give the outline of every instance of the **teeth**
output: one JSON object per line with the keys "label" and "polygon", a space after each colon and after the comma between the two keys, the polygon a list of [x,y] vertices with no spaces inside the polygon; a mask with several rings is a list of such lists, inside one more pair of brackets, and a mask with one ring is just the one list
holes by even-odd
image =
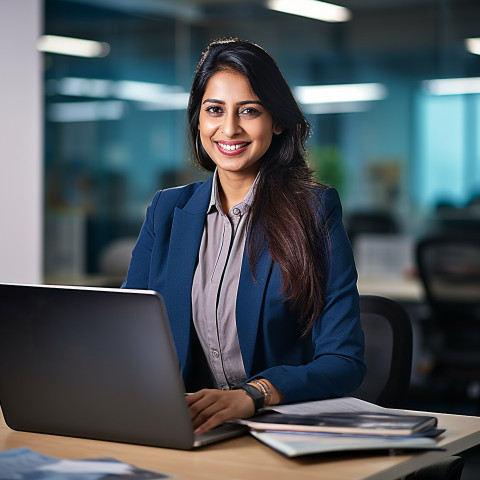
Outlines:
{"label": "teeth", "polygon": [[218,143],[222,149],[231,151],[236,150],[237,150],[244,147],[247,143],[232,145],[226,145],[219,142]]}

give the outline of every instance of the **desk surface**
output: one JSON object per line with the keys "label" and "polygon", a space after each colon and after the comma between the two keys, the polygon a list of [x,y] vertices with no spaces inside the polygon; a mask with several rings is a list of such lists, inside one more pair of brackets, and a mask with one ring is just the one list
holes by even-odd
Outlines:
{"label": "desk surface", "polygon": [[396,479],[442,459],[480,444],[480,418],[443,414],[436,414],[439,420],[439,427],[448,429],[440,438],[440,445],[446,450],[390,455],[386,452],[364,453],[344,453],[310,456],[297,459],[289,459],[269,448],[248,435],[219,443],[193,451],[183,451],[48,435],[36,434],[13,431],[8,428],[0,414],[0,450],[25,447],[44,454],[60,458],[71,459],[112,457],[144,468],[171,475],[175,479],[213,479],[250,480],[258,478],[265,480],[317,479],[322,478],[326,480],[379,480]]}

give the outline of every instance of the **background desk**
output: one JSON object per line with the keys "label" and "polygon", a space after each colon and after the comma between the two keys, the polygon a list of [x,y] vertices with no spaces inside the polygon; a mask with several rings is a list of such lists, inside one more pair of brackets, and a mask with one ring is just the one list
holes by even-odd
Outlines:
{"label": "background desk", "polygon": [[25,447],[50,456],[69,459],[113,457],[119,460],[162,473],[170,474],[174,479],[189,479],[283,480],[300,479],[349,480],[394,480],[449,456],[468,449],[480,443],[480,418],[441,414],[437,414],[440,428],[446,428],[447,432],[441,437],[440,444],[446,450],[392,455],[383,452],[369,453],[363,452],[310,456],[297,459],[289,459],[278,453],[249,436],[229,440],[194,451],[182,451],[48,435],[12,431],[5,425],[2,415],[0,421],[0,450]]}
{"label": "background desk", "polygon": [[386,275],[365,275],[359,274],[359,278],[357,284],[360,294],[377,295],[393,299],[402,302],[413,302],[420,303],[425,301],[425,295],[423,286],[418,278],[413,277]]}

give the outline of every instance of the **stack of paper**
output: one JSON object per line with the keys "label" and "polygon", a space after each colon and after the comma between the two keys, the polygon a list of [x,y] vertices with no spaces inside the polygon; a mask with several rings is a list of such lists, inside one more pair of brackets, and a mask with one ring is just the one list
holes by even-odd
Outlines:
{"label": "stack of paper", "polygon": [[345,451],[386,450],[427,449],[425,450],[439,449],[437,442],[433,439],[428,437],[362,437],[339,435],[317,434],[308,434],[284,432],[256,431],[251,430],[251,435],[276,450],[289,457],[293,457],[305,455]]}
{"label": "stack of paper", "polygon": [[435,437],[444,432],[437,428],[437,421],[436,417],[384,408],[352,397],[278,406],[265,409],[258,415],[249,419],[236,421],[248,426],[252,435],[273,448],[288,456],[296,456],[308,454],[338,451],[384,449],[439,449]]}
{"label": "stack of paper", "polygon": [[272,413],[264,413],[252,418],[240,421],[251,429],[264,431],[266,430],[311,433],[326,433],[360,435],[395,436],[409,436],[420,433],[427,434],[434,430],[437,423],[437,418],[430,416],[367,412],[351,412],[347,413],[337,412],[318,415],[307,415]]}

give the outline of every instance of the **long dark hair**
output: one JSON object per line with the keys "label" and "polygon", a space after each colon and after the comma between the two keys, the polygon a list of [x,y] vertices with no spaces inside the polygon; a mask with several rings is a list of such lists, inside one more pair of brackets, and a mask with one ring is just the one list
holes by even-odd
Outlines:
{"label": "long dark hair", "polygon": [[318,186],[306,161],[306,141],[310,134],[310,126],[296,102],[288,85],[272,57],[256,44],[233,38],[216,40],[209,44],[198,65],[192,85],[187,112],[190,136],[196,161],[206,170],[214,171],[215,165],[200,143],[198,127],[201,102],[209,79],[216,73],[223,70],[232,70],[240,73],[248,79],[254,92],[273,117],[274,125],[282,128],[282,133],[273,137],[270,147],[262,159],[255,197],[250,214],[251,230],[247,246],[250,269],[254,278],[255,267],[263,248],[267,247],[272,258],[279,266],[282,274],[282,293],[298,315],[298,322],[304,336],[311,330],[324,305],[322,268],[324,247],[324,236],[318,220],[319,208],[315,191]]}

